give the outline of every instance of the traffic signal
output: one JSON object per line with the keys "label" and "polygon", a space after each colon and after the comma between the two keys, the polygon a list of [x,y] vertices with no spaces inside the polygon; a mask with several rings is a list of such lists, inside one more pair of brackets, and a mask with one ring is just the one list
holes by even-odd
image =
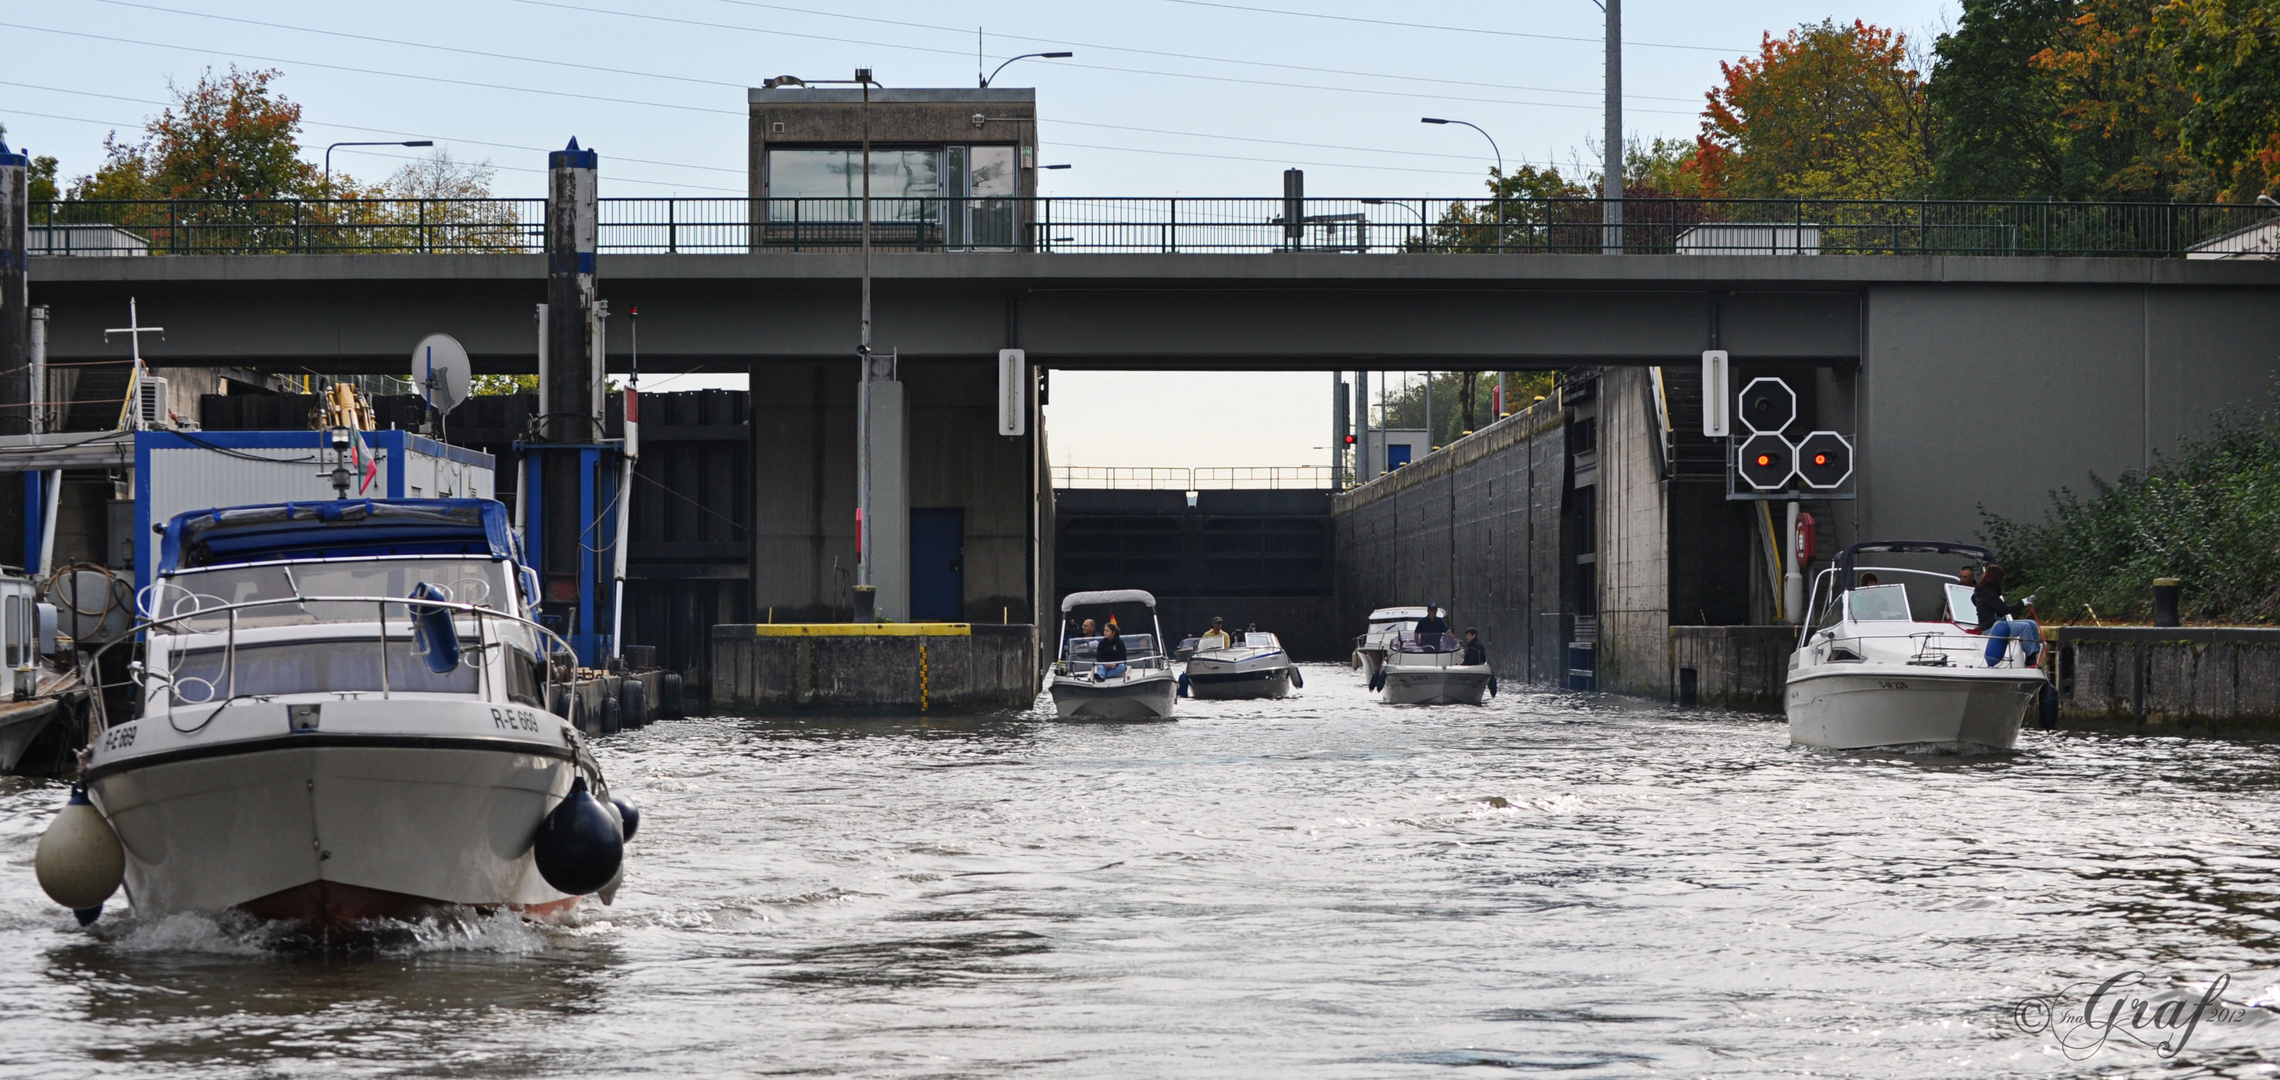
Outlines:
{"label": "traffic signal", "polygon": [[1737,452],[1737,466],[1740,477],[1752,488],[1761,491],[1776,491],[1786,486],[1795,471],[1794,448],[1776,432],[1764,432],[1753,436],[1742,442]]}
{"label": "traffic signal", "polygon": [[1837,489],[1848,480],[1853,468],[1852,448],[1846,439],[1833,431],[1817,431],[1809,434],[1797,447],[1797,472],[1807,486],[1819,490]]}
{"label": "traffic signal", "polygon": [[1797,418],[1798,408],[1796,394],[1781,378],[1760,377],[1747,384],[1740,395],[1738,416],[1751,433],[1778,433],[1783,431]]}

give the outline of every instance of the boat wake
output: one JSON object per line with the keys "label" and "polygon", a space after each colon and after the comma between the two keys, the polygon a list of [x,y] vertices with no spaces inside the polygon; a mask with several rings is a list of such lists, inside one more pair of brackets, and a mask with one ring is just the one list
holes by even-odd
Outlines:
{"label": "boat wake", "polygon": [[470,908],[443,908],[415,919],[376,919],[318,928],[299,923],[262,919],[238,911],[176,913],[148,921],[128,916],[105,920],[89,931],[115,949],[126,953],[264,957],[322,954],[403,957],[437,953],[480,953],[518,955],[541,952],[553,946],[549,928],[512,911],[485,912]]}

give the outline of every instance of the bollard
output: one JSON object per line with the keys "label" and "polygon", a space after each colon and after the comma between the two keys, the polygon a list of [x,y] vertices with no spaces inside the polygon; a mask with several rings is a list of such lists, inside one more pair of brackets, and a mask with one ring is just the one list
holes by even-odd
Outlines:
{"label": "bollard", "polygon": [[2178,578],[2156,578],[2153,583],[2154,608],[2153,625],[2157,627],[2177,627],[2181,625],[2179,617],[2180,583]]}
{"label": "bollard", "polygon": [[855,586],[853,590],[854,604],[854,622],[865,623],[876,621],[876,588],[872,586]]}

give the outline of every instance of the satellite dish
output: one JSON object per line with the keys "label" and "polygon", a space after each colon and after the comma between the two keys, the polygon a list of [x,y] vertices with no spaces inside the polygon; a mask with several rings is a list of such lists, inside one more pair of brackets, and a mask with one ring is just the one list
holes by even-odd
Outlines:
{"label": "satellite dish", "polygon": [[438,333],[424,337],[412,353],[411,377],[422,397],[440,412],[449,412],[470,395],[471,369],[466,351],[453,337]]}

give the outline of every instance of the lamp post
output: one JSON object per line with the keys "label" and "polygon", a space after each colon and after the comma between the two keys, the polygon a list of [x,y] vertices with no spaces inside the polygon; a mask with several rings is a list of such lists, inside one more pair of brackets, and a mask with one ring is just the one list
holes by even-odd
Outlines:
{"label": "lamp post", "polygon": [[1391,205],[1397,205],[1409,210],[1417,217],[1420,228],[1420,242],[1429,225],[1423,209],[1404,200],[1391,200],[1379,198],[1366,198],[1359,200],[1362,204],[1374,206]]}
{"label": "lamp post", "polygon": [[1023,59],[1036,58],[1045,58],[1056,59],[1073,57],[1073,51],[1053,51],[1023,54],[1012,57],[1002,63],[987,76],[979,79],[979,88],[987,89],[1003,69],[1012,63]]}
{"label": "lamp post", "polygon": [[326,147],[324,158],[324,183],[329,194],[330,188],[330,157],[335,148],[345,146],[382,146],[429,147],[434,145],[433,140],[408,140],[406,141],[348,141],[332,143]]}
{"label": "lamp post", "polygon": [[1497,159],[1497,174],[1501,180],[1504,170],[1500,150],[1491,135],[1477,125],[1466,121],[1441,118],[1425,117],[1419,121],[1424,124],[1439,125],[1457,124],[1471,128],[1488,140]]}
{"label": "lamp post", "polygon": [[1505,222],[1501,204],[1504,198],[1501,185],[1505,174],[1500,151],[1492,136],[1479,126],[1466,121],[1427,117],[1421,119],[1421,123],[1437,125],[1455,124],[1470,127],[1488,140],[1497,159],[1497,183],[1492,189],[1495,195],[1495,211],[1497,227],[1497,245],[1501,250]]}

